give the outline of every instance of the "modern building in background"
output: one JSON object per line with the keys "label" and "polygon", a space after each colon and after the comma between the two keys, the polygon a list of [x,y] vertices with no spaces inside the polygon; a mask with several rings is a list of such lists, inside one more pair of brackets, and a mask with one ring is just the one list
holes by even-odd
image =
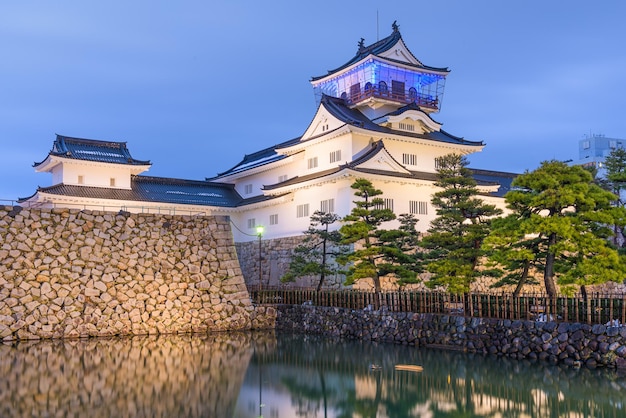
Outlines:
{"label": "modern building in background", "polygon": [[[382,191],[385,206],[397,214],[412,213],[419,219],[418,228],[424,232],[437,214],[431,204],[439,158],[451,153],[466,155],[482,151],[486,144],[446,132],[434,116],[441,108],[448,69],[427,66],[412,54],[394,22],[391,35],[370,45],[361,40],[355,55],[342,65],[310,80],[319,106],[310,123],[300,136],[246,155],[229,170],[202,181],[145,176],[151,165],[150,161],[133,159],[125,142],[98,141],[57,135],[50,153],[34,166],[37,171],[52,173],[51,187],[41,187],[31,196],[21,200],[21,204],[42,207],[73,207],[83,209],[193,215],[226,215],[231,218],[235,242],[255,241],[258,225],[263,227],[264,240],[300,236],[309,226],[310,216],[317,210],[345,215],[353,209],[354,191],[350,186],[359,178],[367,179]],[[474,173],[484,200],[504,208],[503,195],[508,191],[515,174],[476,169]]]}
{"label": "modern building in background", "polygon": [[592,167],[598,170],[598,176],[604,176],[606,173],[604,166],[604,162],[607,156],[615,149],[626,147],[626,139],[609,138],[601,134],[590,134],[579,141],[578,160],[572,161],[571,165],[580,165],[586,167]]}

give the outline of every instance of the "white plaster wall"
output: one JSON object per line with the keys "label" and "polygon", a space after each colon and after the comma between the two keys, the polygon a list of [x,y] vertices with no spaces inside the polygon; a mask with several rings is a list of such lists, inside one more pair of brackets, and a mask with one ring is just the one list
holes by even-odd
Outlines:
{"label": "white plaster wall", "polygon": [[418,162],[416,166],[407,166],[409,169],[418,171],[431,172],[436,172],[435,165],[435,159],[454,152],[459,153],[459,151],[444,144],[432,146],[418,143],[414,143],[402,141],[387,140],[385,143],[385,147],[389,152],[398,162],[402,164],[402,157],[403,153],[412,154],[417,154]]}
{"label": "white plaster wall", "polygon": [[[70,185],[79,185],[111,188],[111,178],[115,178],[115,186],[112,188],[119,188],[130,189],[131,185],[131,179],[130,168],[122,165],[90,163],[86,162],[65,161],[62,165],[57,166],[53,171],[53,184],[57,184],[62,183]],[[79,176],[83,176],[83,183],[79,184]]]}

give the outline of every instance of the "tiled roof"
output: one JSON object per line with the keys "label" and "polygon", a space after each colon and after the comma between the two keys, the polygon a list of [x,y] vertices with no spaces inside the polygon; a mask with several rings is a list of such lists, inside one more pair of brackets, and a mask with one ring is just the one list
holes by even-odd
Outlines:
{"label": "tiled roof", "polygon": [[480,169],[472,169],[474,179],[480,184],[499,184],[500,186],[499,190],[491,195],[501,197],[511,190],[511,182],[520,174]]}
{"label": "tiled roof", "polygon": [[[395,28],[391,35],[368,46],[360,46],[355,56],[341,66],[332,70],[329,70],[327,74],[320,76],[312,77],[312,82],[326,77],[342,70],[356,63],[370,55],[378,56],[394,47],[402,38],[400,32]],[[415,67],[436,71],[443,71],[447,72],[448,68],[442,68],[430,67],[422,65],[417,66]],[[408,63],[402,61],[402,64],[407,65]],[[394,61],[401,62],[396,60],[392,60]]]}
{"label": "tiled roof", "polygon": [[279,148],[287,147],[297,143],[300,141],[300,137],[298,137],[259,151],[254,153],[245,155],[243,159],[236,165],[227,171],[223,172],[212,178],[207,178],[207,180],[213,180],[225,176],[241,172],[280,160],[286,158],[286,156],[282,154],[278,154],[275,150]]}
{"label": "tiled roof", "polygon": [[[424,134],[419,134],[411,132],[396,130],[381,126],[373,122],[357,109],[352,109],[347,106],[343,99],[326,95],[322,95],[321,103],[327,110],[337,118],[347,124],[369,130],[387,134],[395,134],[440,142],[473,146],[483,146],[483,141],[469,141],[459,137],[454,136],[442,130]],[[207,178],[207,180],[218,180],[222,177],[242,172],[268,164],[286,158],[285,155],[277,153],[276,149],[288,147],[301,142],[301,137],[298,137],[264,149],[254,153],[245,155],[243,159],[236,165],[230,169],[211,178]],[[400,114],[404,111],[409,110],[419,110],[419,107],[410,104],[397,111],[391,112],[390,115]]]}
{"label": "tiled roof", "polygon": [[341,171],[345,167],[336,167],[334,168],[317,172],[303,176],[296,176],[286,180],[285,181],[270,185],[265,185],[262,190],[271,190],[287,186],[304,183],[304,182],[316,179],[325,177]]}
{"label": "tiled roof", "polygon": [[60,195],[107,200],[116,200],[139,201],[157,203],[184,204],[223,207],[236,207],[244,201],[231,184],[217,183],[202,181],[187,180],[145,176],[132,176],[131,190],[59,184],[51,187],[39,188],[38,192]]}
{"label": "tiled roof", "polygon": [[[120,164],[131,165],[151,165],[150,161],[143,161],[132,158],[125,142],[120,142],[104,141],[69,137],[57,135],[51,151],[48,155],[81,160]],[[34,163],[35,168],[44,162]]]}
{"label": "tiled roof", "polygon": [[[272,190],[280,188],[304,183],[308,181],[329,176],[337,173],[343,170],[347,169],[366,174],[371,174],[399,178],[429,181],[434,182],[438,180],[438,174],[433,172],[411,171],[407,173],[376,169],[359,167],[359,165],[373,158],[385,148],[382,140],[372,144],[371,149],[361,156],[353,161],[331,169],[314,173],[304,176],[297,176],[276,184],[264,186],[264,190]],[[471,169],[478,186],[489,186],[500,185],[498,191],[489,194],[491,195],[501,197],[510,190],[510,183],[518,174],[477,169]]]}
{"label": "tiled roof", "polygon": [[[396,130],[374,123],[356,108],[352,109],[348,107],[343,99],[325,95],[323,95],[321,102],[329,112],[339,119],[348,124],[358,127],[373,131],[390,134],[395,134],[441,142],[473,146],[484,146],[483,141],[470,141],[450,134],[442,130],[424,134],[420,134],[411,132]],[[394,115],[400,114],[404,111],[414,109],[409,105],[389,114]]]}

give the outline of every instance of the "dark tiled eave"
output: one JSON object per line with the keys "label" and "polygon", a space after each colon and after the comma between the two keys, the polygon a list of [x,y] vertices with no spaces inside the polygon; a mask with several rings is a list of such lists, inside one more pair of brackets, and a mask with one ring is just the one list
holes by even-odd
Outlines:
{"label": "dark tiled eave", "polygon": [[[353,58],[341,66],[329,71],[325,75],[312,77],[310,81],[316,81],[338,72],[356,63],[370,55],[377,56],[389,50],[401,40],[402,36],[398,30],[394,30],[391,35],[375,43],[368,46],[361,47]],[[414,67],[437,72],[449,72],[448,68],[439,68],[420,65],[414,65],[405,62],[387,58],[384,59],[404,65],[410,65]]]}
{"label": "dark tiled eave", "polygon": [[218,173],[217,176],[211,178],[207,178],[207,180],[214,180],[232,174],[245,171],[271,163],[286,158],[286,156],[276,154],[276,149],[288,147],[297,143],[300,141],[300,137],[298,137],[253,153],[245,155],[243,159],[236,165],[230,169],[221,173]]}
{"label": "dark tiled eave", "polygon": [[120,200],[155,203],[183,204],[224,207],[237,207],[243,200],[235,190],[233,185],[221,183],[143,176],[133,176],[131,190],[61,184],[44,188],[39,188],[38,192],[60,195],[103,200]]}
{"label": "dark tiled eave", "polygon": [[[150,161],[137,160],[132,157],[127,147],[125,142],[104,141],[98,140],[69,137],[61,135],[57,135],[52,149],[49,153],[50,156],[56,156],[66,158],[89,161],[129,165],[151,165]],[[44,161],[34,164],[35,167],[41,165]]]}
{"label": "dark tiled eave", "polygon": [[267,191],[302,183],[320,178],[326,177],[333,174],[340,172],[344,167],[336,167],[331,169],[318,172],[303,176],[298,176],[294,177],[282,182],[270,185],[263,186],[263,190]]}
{"label": "dark tiled eave", "polygon": [[[472,146],[484,146],[483,141],[470,141],[463,138],[452,135],[443,130],[422,134],[392,129],[377,124],[373,122],[364,115],[357,109],[352,109],[346,106],[343,99],[329,96],[323,94],[322,103],[330,113],[347,124],[360,128],[387,134],[391,134],[423,139],[432,141]],[[395,112],[389,114],[402,114]]]}

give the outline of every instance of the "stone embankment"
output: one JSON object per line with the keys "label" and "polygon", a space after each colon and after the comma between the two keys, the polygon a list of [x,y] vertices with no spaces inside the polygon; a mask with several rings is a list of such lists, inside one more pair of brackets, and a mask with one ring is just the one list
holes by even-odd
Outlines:
{"label": "stone embankment", "polygon": [[495,355],[519,359],[541,360],[575,366],[626,368],[626,327],[612,327],[571,323],[500,320],[429,314],[395,313],[380,311],[366,311],[308,306],[279,306],[276,327],[280,331],[299,332],[354,339],[367,340]]}
{"label": "stone embankment", "polygon": [[228,217],[182,216],[101,212],[64,209],[24,209],[20,207],[0,206],[0,341],[30,339],[193,332],[273,327],[272,308],[253,308],[238,262]]}

